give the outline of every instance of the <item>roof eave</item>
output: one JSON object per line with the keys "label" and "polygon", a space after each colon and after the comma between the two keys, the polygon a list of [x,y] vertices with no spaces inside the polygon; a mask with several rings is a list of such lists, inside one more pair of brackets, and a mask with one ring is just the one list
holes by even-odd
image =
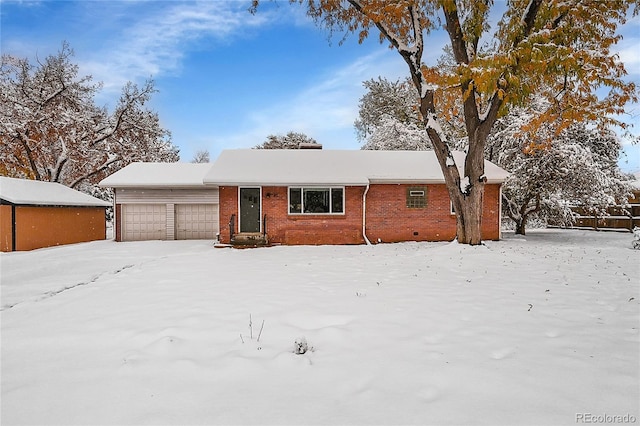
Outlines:
{"label": "roof eave", "polygon": [[230,186],[253,187],[263,187],[267,186],[280,187],[298,186],[311,187],[334,186],[366,186],[368,182],[364,181],[333,181],[329,182],[307,181],[299,181],[295,182],[289,181],[233,181],[211,180],[209,181],[205,181],[205,186]]}
{"label": "roof eave", "polygon": [[208,187],[204,183],[194,184],[171,184],[143,183],[121,184],[104,184],[100,183],[98,186],[103,188],[124,189],[124,188],[129,189],[137,188],[150,189],[192,189],[197,188],[204,189]]}
{"label": "roof eave", "polygon": [[374,184],[443,184],[446,182],[442,179],[415,179],[417,178],[410,179],[388,178],[373,178],[369,179],[369,183]]}

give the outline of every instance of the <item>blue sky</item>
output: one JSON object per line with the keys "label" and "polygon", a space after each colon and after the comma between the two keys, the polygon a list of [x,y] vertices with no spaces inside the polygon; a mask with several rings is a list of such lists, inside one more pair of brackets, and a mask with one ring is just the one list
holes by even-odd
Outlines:
{"label": "blue sky", "polygon": [[[82,76],[88,74],[105,85],[97,102],[112,107],[126,81],[141,83],[148,78],[153,78],[159,91],[152,99],[151,108],[158,112],[163,126],[172,132],[174,144],[180,147],[181,161],[190,161],[197,149],[208,149],[213,159],[224,148],[248,148],[263,142],[269,134],[284,134],[290,131],[305,132],[329,149],[358,149],[353,123],[357,115],[358,101],[364,92],[362,81],[379,76],[394,80],[406,76],[406,67],[397,53],[378,43],[377,34],[359,46],[357,37],[350,35],[341,46],[342,33],[331,36],[306,17],[302,8],[287,1],[264,2],[255,16],[248,13],[248,1],[14,1],[0,0],[1,52],[32,59],[57,53],[64,39],[70,43]],[[620,55],[633,81],[640,81],[640,57],[634,51],[640,43],[640,19],[634,18],[622,28],[624,39],[619,45]],[[425,60],[432,63],[439,56],[445,39],[441,32],[429,36]],[[626,146],[627,155],[620,165],[627,171],[640,170],[640,151],[637,146]],[[640,133],[639,106],[630,106],[627,121],[637,122],[634,134]]]}

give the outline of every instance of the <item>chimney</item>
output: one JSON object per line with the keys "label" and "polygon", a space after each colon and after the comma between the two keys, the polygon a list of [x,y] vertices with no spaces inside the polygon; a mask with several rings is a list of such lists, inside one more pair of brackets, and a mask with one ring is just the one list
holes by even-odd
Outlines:
{"label": "chimney", "polygon": [[299,143],[298,149],[322,149],[322,144],[316,143]]}

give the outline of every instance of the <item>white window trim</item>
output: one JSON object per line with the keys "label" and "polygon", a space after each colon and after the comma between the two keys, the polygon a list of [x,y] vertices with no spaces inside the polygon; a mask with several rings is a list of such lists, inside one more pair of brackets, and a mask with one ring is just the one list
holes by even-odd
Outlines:
{"label": "white window trim", "polygon": [[[346,208],[345,201],[346,195],[346,191],[344,186],[310,186],[289,186],[287,189],[287,198],[288,196],[287,211],[288,215],[297,216],[314,216],[329,215],[336,216],[345,215]],[[323,189],[329,189],[330,210],[332,210],[333,204],[332,206],[331,189],[342,189],[342,212],[321,212],[317,213],[311,212],[304,212],[304,189],[316,189],[314,190]],[[293,189],[301,189],[301,213],[292,213],[290,207],[291,207],[290,190]]]}
{"label": "white window trim", "polygon": [[456,214],[454,208],[452,201],[450,201],[450,215],[454,215]]}

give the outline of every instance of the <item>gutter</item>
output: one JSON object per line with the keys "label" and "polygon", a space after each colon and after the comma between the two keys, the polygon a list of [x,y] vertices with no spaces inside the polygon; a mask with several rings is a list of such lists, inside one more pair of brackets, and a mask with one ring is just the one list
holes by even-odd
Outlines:
{"label": "gutter", "polygon": [[363,195],[362,210],[363,208],[362,216],[363,214],[362,223],[362,234],[364,238],[367,245],[371,245],[371,243],[367,237],[366,234],[366,197],[370,187],[370,183],[367,183],[366,188]]}

